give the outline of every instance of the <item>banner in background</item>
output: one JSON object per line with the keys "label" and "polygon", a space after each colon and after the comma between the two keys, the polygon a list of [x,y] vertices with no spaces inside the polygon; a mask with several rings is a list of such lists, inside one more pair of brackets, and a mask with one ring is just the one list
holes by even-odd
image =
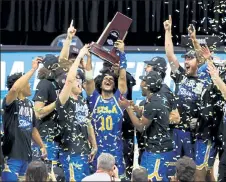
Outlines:
{"label": "banner in background", "polygon": [[[36,56],[44,56],[52,52],[24,52],[25,51],[17,52],[6,52],[2,51],[1,56],[1,100],[4,98],[7,92],[6,83],[7,76],[16,72],[26,72],[30,70],[32,61]],[[166,58],[165,54],[160,52],[153,53],[153,52],[147,53],[149,52],[129,52],[127,54],[128,66],[127,71],[131,73],[136,80],[136,86],[133,87],[133,99],[136,103],[140,102],[143,98],[140,91],[140,84],[141,80],[139,80],[139,76],[144,74],[144,65],[143,61],[148,60],[155,56],[160,56]],[[101,60],[95,56],[92,57],[94,72],[94,76],[98,75],[99,71],[102,67],[102,60]],[[170,77],[170,69],[168,64],[167,74],[165,79],[165,83],[174,91],[174,83]],[[32,92],[32,97],[39,81],[37,78],[37,71],[30,81]],[[224,60],[226,60],[226,53],[220,53],[215,55]],[[176,55],[182,66],[183,66],[183,59],[181,58],[181,54],[176,54]],[[57,54],[55,51],[51,54]]]}

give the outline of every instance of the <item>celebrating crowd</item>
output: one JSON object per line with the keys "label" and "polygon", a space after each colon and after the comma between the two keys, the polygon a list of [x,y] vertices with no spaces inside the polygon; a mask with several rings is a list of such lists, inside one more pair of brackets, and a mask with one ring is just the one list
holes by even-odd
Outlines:
{"label": "celebrating crowd", "polygon": [[[115,43],[120,60],[118,64],[112,64],[103,60],[103,68],[98,76],[94,78],[89,44],[85,45],[80,49],[70,44],[77,31],[71,23],[59,57],[49,54],[44,57],[37,57],[32,62],[31,70],[26,73],[15,73],[7,77],[8,92],[2,103],[4,136],[2,138],[2,159],[4,155],[1,175],[2,181],[14,181],[23,180],[25,176],[27,181],[44,181],[49,180],[56,181],[149,181],[226,181],[226,126],[224,116],[224,109],[226,94],[226,77],[225,64],[214,57],[207,46],[200,46],[196,38],[196,32],[192,24],[187,28],[194,47],[181,57],[184,61],[184,68],[180,65],[177,57],[175,56],[171,30],[172,22],[171,16],[164,22],[165,36],[165,52],[171,71],[171,76],[176,86],[174,93],[164,82],[167,68],[167,61],[162,57],[154,57],[149,60],[145,61],[145,75],[140,77],[143,100],[138,106],[132,100],[132,88],[136,83],[131,74],[126,71],[127,65],[124,42],[118,39]],[[40,81],[31,102],[27,97],[31,96],[29,80],[37,70]],[[218,179],[215,179],[213,167],[217,155],[220,159]],[[134,145],[140,146],[138,152]],[[137,130],[137,136],[132,143]],[[44,66],[38,70],[40,65]],[[136,157],[137,152],[140,157]]]}

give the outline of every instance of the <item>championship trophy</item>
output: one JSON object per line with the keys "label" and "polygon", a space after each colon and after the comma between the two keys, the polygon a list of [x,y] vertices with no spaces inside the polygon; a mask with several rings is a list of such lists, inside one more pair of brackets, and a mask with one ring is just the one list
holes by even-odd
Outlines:
{"label": "championship trophy", "polygon": [[124,40],[127,34],[129,28],[132,22],[132,19],[118,12],[117,12],[111,22],[109,22],[107,26],[96,43],[94,41],[91,45],[91,47],[90,52],[94,54],[100,58],[109,62],[112,64],[119,63],[119,57],[116,52],[116,48],[114,47],[114,43],[118,40]]}

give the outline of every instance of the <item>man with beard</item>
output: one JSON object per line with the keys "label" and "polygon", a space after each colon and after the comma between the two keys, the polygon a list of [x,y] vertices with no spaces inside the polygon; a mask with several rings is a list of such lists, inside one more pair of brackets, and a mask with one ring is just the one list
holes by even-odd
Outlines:
{"label": "man with beard", "polygon": [[[126,174],[129,179],[130,177],[132,172],[134,148],[133,145],[134,132],[134,128],[126,110],[125,110],[123,114],[123,118],[122,129],[123,134],[122,134],[124,141],[123,146],[124,144],[124,151],[123,149],[124,155],[124,157],[126,165]],[[137,85],[136,84],[136,81],[130,73],[126,71],[127,87],[128,88],[126,97],[128,100],[132,100],[132,92],[133,86]],[[111,65],[113,64],[106,61],[103,62],[103,67],[100,71],[101,74],[104,74],[109,72],[109,70],[119,76],[119,65],[117,64]],[[102,75],[98,75],[95,79],[95,83],[96,85],[101,84],[97,82],[100,80],[101,82],[102,78],[101,80]]]}
{"label": "man with beard", "polygon": [[177,103],[179,112],[181,117],[181,121],[174,130],[174,140],[176,147],[176,153],[178,158],[184,155],[193,158],[194,156],[192,144],[192,140],[190,124],[192,121],[197,120],[198,114],[198,109],[200,102],[201,93],[203,89],[204,85],[198,78],[197,72],[198,68],[198,62],[196,52],[191,50],[181,57],[185,58],[185,63],[184,61],[185,68],[181,67],[174,52],[172,38],[171,30],[172,22],[171,16],[169,16],[169,20],[164,21],[165,35],[165,47],[166,55],[170,64],[171,70],[171,76],[176,84],[176,88],[175,93],[178,98]]}
{"label": "man with beard", "polygon": [[[99,88],[95,88],[95,84],[93,76],[91,61],[88,61],[86,65],[86,90],[88,97],[89,104],[89,108],[92,113],[92,121],[94,128],[96,136],[98,146],[98,150],[97,157],[103,152],[109,153],[113,155],[116,160],[116,164],[119,170],[119,175],[123,175],[125,171],[125,166],[123,156],[123,149],[122,130],[123,111],[118,104],[118,100],[121,95],[126,94],[127,90],[126,75],[126,71],[127,63],[124,51],[124,45],[123,41],[119,40],[115,44],[119,52],[120,64],[119,77],[116,77],[113,73],[109,72],[102,75]],[[94,161],[94,168],[96,165],[96,158]]]}

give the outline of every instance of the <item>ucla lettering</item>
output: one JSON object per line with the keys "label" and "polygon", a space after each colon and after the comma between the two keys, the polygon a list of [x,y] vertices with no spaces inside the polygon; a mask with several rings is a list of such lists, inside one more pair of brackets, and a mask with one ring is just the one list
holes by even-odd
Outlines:
{"label": "ucla lettering", "polygon": [[108,113],[109,114],[113,113],[117,114],[118,112],[116,108],[116,105],[115,105],[111,108],[113,109],[109,109],[109,107],[107,106],[99,106],[97,107],[97,111],[98,115],[100,113]]}

